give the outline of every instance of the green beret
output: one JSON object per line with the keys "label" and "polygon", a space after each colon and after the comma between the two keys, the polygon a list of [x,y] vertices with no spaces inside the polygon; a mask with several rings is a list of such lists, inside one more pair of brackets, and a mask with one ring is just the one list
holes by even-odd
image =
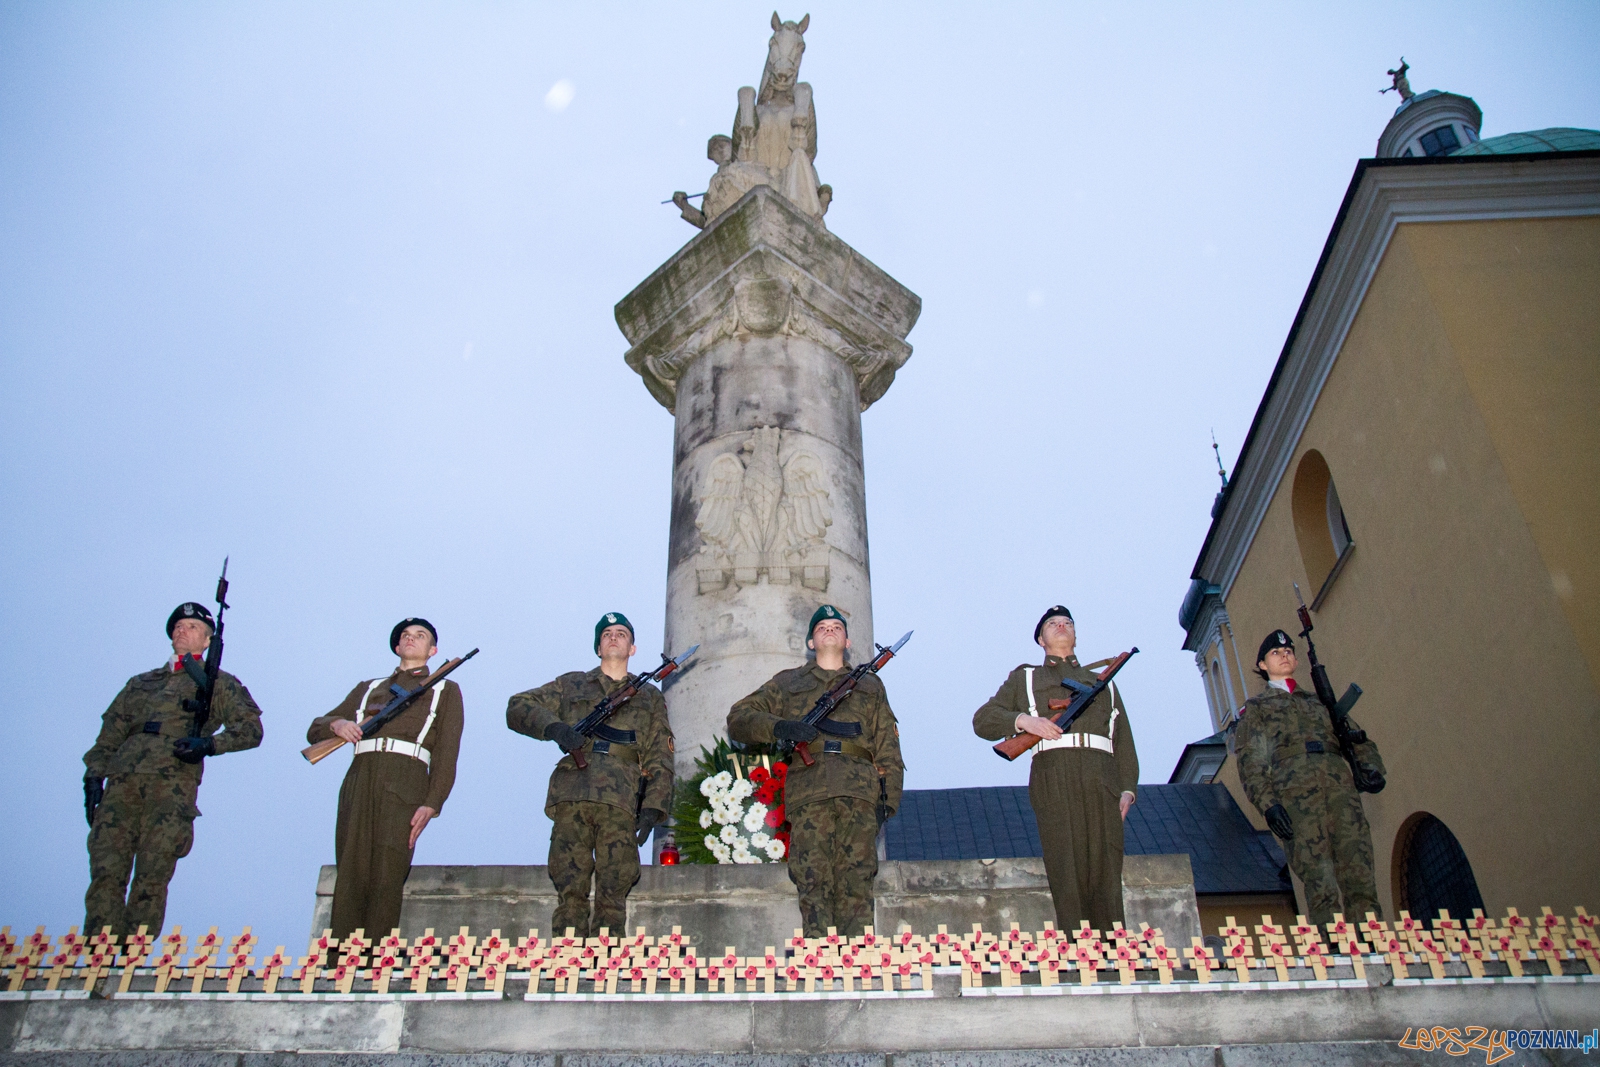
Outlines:
{"label": "green beret", "polygon": [[598,653],[599,645],[602,632],[608,627],[618,625],[626,627],[630,636],[630,642],[634,637],[635,631],[627,617],[619,612],[609,612],[601,617],[594,627],[594,651]]}
{"label": "green beret", "polygon": [[848,622],[840,611],[832,605],[824,604],[815,611],[810,620],[807,635],[808,641],[820,622],[832,619],[840,621],[848,636]]}

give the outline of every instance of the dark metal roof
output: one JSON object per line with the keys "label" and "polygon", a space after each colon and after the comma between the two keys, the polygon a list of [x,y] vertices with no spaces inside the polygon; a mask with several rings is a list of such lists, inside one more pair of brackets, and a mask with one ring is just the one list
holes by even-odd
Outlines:
{"label": "dark metal roof", "polygon": [[[1124,849],[1127,854],[1189,854],[1195,875],[1197,894],[1284,892],[1289,887],[1283,854],[1268,832],[1256,832],[1222,784],[1147,784],[1139,786],[1139,797],[1124,825]],[[1026,786],[904,791],[900,812],[885,825],[886,856],[891,860],[961,860],[1042,856],[1042,850]]]}

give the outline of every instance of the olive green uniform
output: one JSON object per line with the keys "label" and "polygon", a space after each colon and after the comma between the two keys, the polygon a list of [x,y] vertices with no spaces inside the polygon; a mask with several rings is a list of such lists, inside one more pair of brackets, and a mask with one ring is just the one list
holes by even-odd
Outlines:
{"label": "olive green uniform", "polygon": [[[604,723],[616,731],[634,731],[632,745],[586,738],[583,751],[588,768],[580,771],[570,753],[559,759],[549,782],[545,811],[553,824],[547,869],[560,898],[550,925],[556,934],[571,926],[579,937],[595,936],[603,926],[616,933],[626,930],[626,899],[640,875],[635,826],[638,811],[649,807],[664,816],[670,810],[673,786],[673,738],[663,697],[656,687],[646,684]],[[545,685],[513,696],[507,706],[507,725],[513,730],[543,741],[546,729],[557,720],[576,726],[603,699],[627,683],[607,677],[598,666],[587,672],[570,672]],[[591,877],[595,886],[592,914],[589,896]]]}
{"label": "olive green uniform", "polygon": [[[1129,723],[1120,695],[1110,686],[1075,720],[1067,736],[1089,737],[1077,747],[1053,747],[1043,742],[1031,749],[1029,796],[1036,818],[1058,929],[1076,929],[1083,918],[1095,929],[1106,930],[1123,920],[1122,873],[1124,833],[1119,804],[1122,792],[1138,793],[1138,759]],[[998,741],[1016,735],[1015,720],[1019,714],[1059,715],[1048,710],[1049,700],[1071,699],[1074,693],[1060,684],[1063,678],[1093,684],[1096,674],[1080,666],[1076,657],[1046,656],[1043,666],[1022,665],[1013,670],[993,697],[974,713],[974,733],[987,740]],[[1034,707],[1030,708],[1028,681],[1030,670]]]}
{"label": "olive green uniform", "polygon": [[[784,799],[791,830],[788,874],[797,887],[805,936],[822,937],[830,926],[852,937],[873,923],[873,885],[878,866],[876,809],[881,795],[891,816],[900,805],[904,771],[896,722],[881,679],[869,673],[830,716],[831,723],[860,723],[861,734],[845,739],[824,733],[807,745],[816,763],[809,768],[796,756],[790,759]],[[728,737],[742,743],[773,743],[773,726],[779,719],[799,720],[850,668],[827,671],[813,663],[781,672],[731,708],[727,721]]]}
{"label": "olive green uniform", "polygon": [[[400,714],[377,730],[372,740],[388,739],[422,747],[428,761],[409,751],[357,751],[340,788],[335,835],[337,874],[331,920],[334,937],[342,938],[360,928],[370,937],[381,937],[399,926],[405,885],[415,850],[410,845],[411,820],[419,807],[426,806],[441,814],[454,782],[465,713],[460,689],[453,680],[436,684],[437,702],[432,692],[417,697]],[[331,726],[338,718],[359,723],[393,699],[392,684],[411,690],[429,675],[429,668],[397,669],[386,678],[359,683],[333,711],[312,721],[306,739],[312,744],[335,737]]]}
{"label": "olive green uniform", "polygon": [[[183,670],[167,665],[131,678],[104,714],[101,731],[93,747],[83,757],[88,777],[110,779],[87,838],[92,879],[85,898],[85,931],[97,931],[107,925],[120,934],[136,932],[141,924],[158,933],[163,927],[168,886],[178,860],[187,855],[193,844],[193,820],[201,814],[195,803],[204,763],[188,764],[172,755],[176,740],[193,734],[194,714],[183,707],[183,700],[196,697],[196,684]],[[216,755],[256,748],[263,738],[260,710],[246,688],[233,675],[220,671],[205,732],[213,736]]]}
{"label": "olive green uniform", "polygon": [[[1370,911],[1382,916],[1376,890],[1370,829],[1347,761],[1343,758],[1326,708],[1311,694],[1301,690],[1293,694],[1271,686],[1262,694],[1248,700],[1231,730],[1231,744],[1237,760],[1241,784],[1253,804],[1263,813],[1281,803],[1290,816],[1295,837],[1285,845],[1291,867],[1304,883],[1308,919],[1319,926],[1331,922],[1336,911],[1358,920]],[[1383,773],[1383,764],[1375,744],[1369,740],[1355,748],[1358,762]]]}

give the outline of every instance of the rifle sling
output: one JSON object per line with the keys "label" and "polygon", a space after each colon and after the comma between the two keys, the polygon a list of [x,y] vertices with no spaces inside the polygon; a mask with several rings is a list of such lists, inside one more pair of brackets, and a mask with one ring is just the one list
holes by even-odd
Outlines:
{"label": "rifle sling", "polygon": [[813,724],[822,733],[838,737],[852,737],[861,736],[862,730],[860,722],[836,722],[827,717]]}

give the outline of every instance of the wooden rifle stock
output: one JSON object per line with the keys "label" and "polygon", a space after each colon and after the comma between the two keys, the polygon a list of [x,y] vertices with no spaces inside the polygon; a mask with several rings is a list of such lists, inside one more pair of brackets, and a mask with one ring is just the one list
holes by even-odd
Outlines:
{"label": "wooden rifle stock", "polygon": [[[467,656],[451,659],[431,674],[413,691],[392,707],[385,721],[392,719],[410,701],[440,681],[468,659],[477,654],[478,649],[474,649]],[[314,765],[349,742],[342,738],[336,736],[302,749],[302,756],[310,763]],[[369,723],[379,716],[374,716]]]}
{"label": "wooden rifle stock", "polygon": [[[1091,704],[1112,678],[1138,649],[1134,648],[1115,657],[1096,677],[1097,690],[1092,699],[1084,700],[1078,712],[1072,713],[1068,711],[1076,701],[1052,700],[1048,702],[1048,711],[1062,710],[1063,714],[1054,720],[1057,726],[1065,730],[1079,714]],[[1010,762],[1028,751],[1043,739],[1032,733],[1021,732],[994,745],[992,750]]]}

